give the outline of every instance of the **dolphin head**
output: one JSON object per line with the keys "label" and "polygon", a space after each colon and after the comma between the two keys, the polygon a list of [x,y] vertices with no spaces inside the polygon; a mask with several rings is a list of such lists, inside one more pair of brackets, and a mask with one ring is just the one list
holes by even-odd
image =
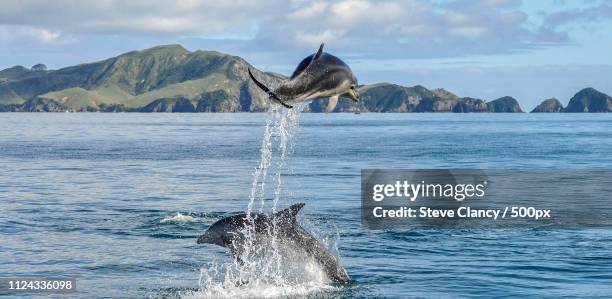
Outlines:
{"label": "dolphin head", "polygon": [[358,90],[358,83],[356,78],[351,72],[350,75],[350,84],[348,90],[343,94],[342,95],[343,97],[347,97],[351,99],[356,102],[360,102],[361,97]]}
{"label": "dolphin head", "polygon": [[359,102],[361,98],[359,93],[357,89],[357,84],[355,83],[356,84],[351,84],[348,91],[344,94],[342,95],[349,98],[356,102]]}
{"label": "dolphin head", "polygon": [[197,239],[197,243],[200,244],[206,243],[209,244],[213,244],[224,247],[228,247],[229,244],[231,244],[233,239],[240,234],[241,228],[240,223],[242,223],[241,215],[237,216],[224,218],[216,222],[202,235]]}

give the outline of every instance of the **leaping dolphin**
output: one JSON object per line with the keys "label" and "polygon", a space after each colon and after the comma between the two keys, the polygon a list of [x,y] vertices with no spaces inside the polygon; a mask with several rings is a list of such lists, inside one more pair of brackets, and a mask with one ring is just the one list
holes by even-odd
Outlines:
{"label": "leaping dolphin", "polygon": [[301,208],[306,204],[299,203],[293,205],[286,209],[269,216],[262,214],[251,214],[251,219],[245,213],[223,218],[215,223],[202,235],[197,240],[197,244],[207,243],[229,248],[232,254],[235,258],[239,259],[245,248],[247,226],[252,224],[253,240],[256,242],[270,238],[270,231],[274,231],[278,240],[296,252],[304,252],[315,260],[322,268],[330,280],[336,283],[346,283],[350,280],[346,271],[341,265],[337,257],[330,253],[325,246],[310,234],[296,222],[296,217]]}
{"label": "leaping dolphin", "polygon": [[309,56],[302,60],[289,79],[285,81],[277,88],[273,91],[257,80],[249,69],[249,75],[256,85],[269,95],[273,99],[277,101],[287,108],[292,108],[292,103],[320,98],[329,97],[328,105],[325,112],[331,112],[336,106],[339,96],[347,97],[357,102],[361,99],[357,90],[358,86],[357,80],[348,65],[335,56],[323,51],[324,44],[321,44],[317,52]]}

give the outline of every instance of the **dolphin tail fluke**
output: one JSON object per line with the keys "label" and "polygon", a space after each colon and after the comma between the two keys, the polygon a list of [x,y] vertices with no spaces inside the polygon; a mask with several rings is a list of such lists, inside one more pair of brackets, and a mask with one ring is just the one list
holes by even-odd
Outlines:
{"label": "dolphin tail fluke", "polygon": [[329,98],[327,107],[326,108],[325,112],[328,113],[332,112],[336,106],[339,98],[339,96],[333,96]]}
{"label": "dolphin tail fluke", "polygon": [[283,220],[283,221],[296,222],[296,219],[297,215],[301,209],[305,206],[305,203],[298,203],[293,205],[292,205],[288,208],[274,214],[274,217]]}
{"label": "dolphin tail fluke", "polygon": [[248,72],[250,77],[257,86],[269,95],[269,97],[274,99],[280,103],[282,105],[287,108],[292,108],[292,106],[285,103],[277,94],[272,91],[262,83],[257,80],[252,73],[250,69],[251,68],[248,68]]}

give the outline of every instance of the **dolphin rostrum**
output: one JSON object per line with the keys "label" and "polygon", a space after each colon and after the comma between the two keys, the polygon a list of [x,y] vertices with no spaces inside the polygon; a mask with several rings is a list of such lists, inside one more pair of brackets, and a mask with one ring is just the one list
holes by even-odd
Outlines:
{"label": "dolphin rostrum", "polygon": [[340,96],[347,97],[357,102],[361,99],[357,90],[358,86],[357,80],[348,65],[335,56],[323,51],[324,44],[321,44],[317,52],[303,59],[298,66],[289,79],[285,81],[273,91],[256,79],[249,68],[248,73],[257,86],[269,95],[269,97],[277,101],[287,108],[292,108],[291,104],[302,101],[306,101],[319,98],[329,97],[328,105],[325,112],[331,112],[335,107]]}
{"label": "dolphin rostrum", "polygon": [[207,243],[229,248],[233,256],[240,261],[240,257],[246,245],[248,226],[252,226],[252,240],[258,243],[270,238],[270,232],[274,232],[278,240],[293,250],[304,252],[318,263],[331,281],[338,283],[346,283],[350,280],[347,272],[341,265],[337,257],[328,251],[326,247],[297,223],[296,218],[299,211],[305,204],[299,203],[293,205],[286,209],[269,216],[254,213],[249,216],[245,213],[224,218],[216,222],[202,235],[197,240],[198,244]]}

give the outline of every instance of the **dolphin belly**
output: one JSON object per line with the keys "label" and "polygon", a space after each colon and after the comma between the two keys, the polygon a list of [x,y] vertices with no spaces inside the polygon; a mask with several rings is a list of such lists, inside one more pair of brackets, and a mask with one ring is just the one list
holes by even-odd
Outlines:
{"label": "dolphin belly", "polygon": [[320,98],[324,98],[342,95],[347,92],[351,85],[351,82],[346,77],[343,70],[337,69],[330,72],[324,76],[320,76],[311,78],[297,78],[301,82],[289,82],[286,86],[280,85],[276,92],[284,96],[288,102],[292,103]]}

